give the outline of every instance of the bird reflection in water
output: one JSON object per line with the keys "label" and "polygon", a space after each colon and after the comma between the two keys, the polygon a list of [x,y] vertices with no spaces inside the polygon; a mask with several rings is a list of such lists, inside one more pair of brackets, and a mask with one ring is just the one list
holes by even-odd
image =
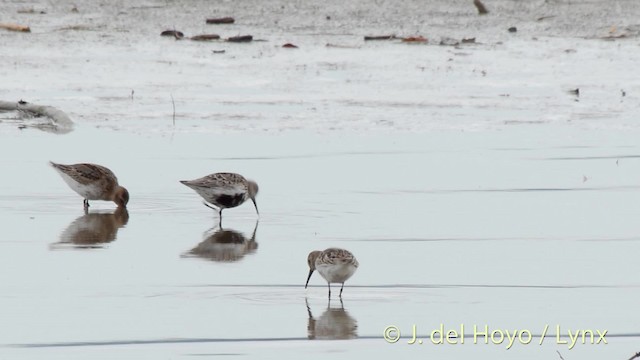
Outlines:
{"label": "bird reflection in water", "polygon": [[229,229],[225,229],[216,227],[209,230],[204,234],[204,240],[195,247],[183,255],[183,257],[198,257],[220,262],[233,262],[241,260],[244,256],[255,252],[258,246],[256,239],[256,235],[258,222],[256,222],[251,238],[247,239],[245,235],[237,231]]}
{"label": "bird reflection in water", "polygon": [[328,303],[327,308],[321,316],[317,319],[314,318],[306,298],[305,298],[308,314],[308,338],[312,340],[330,340],[353,339],[357,338],[357,322],[344,308],[342,300],[340,298],[340,307],[331,307],[331,299]]}
{"label": "bird reflection in water", "polygon": [[85,209],[85,214],[75,220],[64,230],[60,236],[60,242],[49,245],[51,249],[69,248],[103,248],[105,244],[112,242],[117,238],[118,230],[126,225],[129,219],[128,211],[124,208],[119,207],[113,212],[89,212]]}

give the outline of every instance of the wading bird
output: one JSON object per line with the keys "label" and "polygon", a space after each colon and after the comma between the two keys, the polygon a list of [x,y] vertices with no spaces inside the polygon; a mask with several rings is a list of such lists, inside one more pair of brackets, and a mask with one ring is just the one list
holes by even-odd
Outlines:
{"label": "wading bird", "polygon": [[125,208],[129,200],[129,194],[127,190],[118,184],[117,178],[113,172],[107,168],[96,164],[84,163],[69,165],[58,164],[50,162],[70,188],[84,198],[83,204],[86,210],[89,206],[89,200],[97,200],[112,201],[116,203],[118,207]]}
{"label": "wading bird", "polygon": [[[180,182],[197,192],[205,201],[204,205],[218,211],[221,224],[222,218],[222,210],[226,208],[233,208],[243,204],[246,200],[251,199],[258,215],[259,214],[255,198],[259,189],[256,182],[249,180],[238,174],[232,173],[215,173],[193,180],[182,180]],[[217,209],[207,204],[207,202],[217,207]]]}
{"label": "wading bird", "polygon": [[309,280],[316,269],[328,283],[328,296],[331,297],[331,283],[342,283],[339,296],[341,297],[345,281],[349,279],[355,272],[360,265],[352,253],[346,250],[337,248],[330,248],[323,251],[312,251],[308,256],[309,273],[305,287],[306,290]]}

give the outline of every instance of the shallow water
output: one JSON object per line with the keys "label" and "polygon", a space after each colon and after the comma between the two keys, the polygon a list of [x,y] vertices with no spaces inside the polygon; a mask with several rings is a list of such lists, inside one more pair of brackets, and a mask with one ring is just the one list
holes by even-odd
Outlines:
{"label": "shallow water", "polygon": [[[595,38],[609,34],[611,23],[629,27],[637,6],[609,10],[589,27],[570,24],[575,12],[589,14],[588,7],[551,1],[534,8],[496,1],[495,15],[481,19],[459,1],[426,10],[434,19],[431,26],[414,17],[421,4],[359,3],[346,11],[372,21],[362,24],[339,11],[339,4],[296,4],[297,18],[287,2],[274,2],[262,9],[251,2],[194,2],[190,8],[170,1],[135,5],[89,3],[72,15],[70,3],[4,3],[13,13],[23,7],[46,8],[46,15],[18,15],[16,22],[30,20],[33,34],[0,33],[1,50],[14,66],[1,68],[0,100],[26,100],[64,109],[77,123],[72,132],[57,135],[17,125],[39,123],[41,119],[18,119],[16,114],[0,114],[0,216],[3,230],[0,239],[0,353],[9,358],[182,358],[245,355],[264,358],[391,357],[557,358],[626,359],[638,351],[637,300],[640,290],[636,264],[640,243],[637,221],[640,171],[637,79],[628,73],[638,58],[636,37],[611,42]],[[47,164],[50,160],[63,163],[90,161],[110,167],[132,195],[127,213],[115,213],[115,204],[95,201],[86,215],[81,200]],[[178,182],[219,171],[235,171],[259,182],[259,219],[251,203],[225,211],[222,231],[215,212],[203,206],[198,195]],[[342,304],[336,296],[328,304],[326,284],[316,273],[305,291],[308,252],[333,246],[348,248],[362,265],[345,287]],[[392,42],[362,43],[361,36],[389,31],[404,35],[476,36],[481,44],[460,48]],[[250,44],[200,43],[159,38],[159,31],[175,26],[186,32],[252,33],[269,41]],[[473,343],[473,327],[531,332],[531,344]],[[569,330],[607,330],[607,344],[562,344],[569,337],[556,338],[557,325],[565,336]],[[442,324],[445,330],[465,327],[465,344],[432,345],[428,335]],[[195,26],[204,16],[235,15],[239,23],[227,29]],[[393,345],[382,339],[386,326],[399,327],[403,338]],[[561,15],[546,25],[534,19],[554,11]],[[408,345],[414,323],[424,344]],[[61,26],[88,24],[90,31],[61,31]],[[290,40],[302,47],[292,52],[279,47]],[[518,23],[518,34],[504,32],[506,24]],[[451,18],[470,25],[464,29],[444,20]],[[579,98],[566,92],[577,86],[582,90]],[[173,126],[171,96],[176,102],[176,120]],[[546,324],[550,326],[542,345],[538,345]],[[384,29],[382,12],[393,20]]]}
{"label": "shallow water", "polygon": [[[504,132],[399,134],[395,145],[384,145],[385,135],[319,135],[300,132],[277,136],[230,134],[220,137],[215,160],[200,153],[212,136],[204,134],[176,134],[172,140],[83,127],[63,137],[27,130],[3,139],[1,151],[16,154],[10,159],[3,157],[3,167],[16,169],[5,175],[0,195],[4,231],[0,260],[8,271],[1,273],[4,350],[14,357],[67,356],[77,353],[90,357],[112,356],[124,352],[141,356],[211,354],[272,354],[283,345],[292,356],[301,352],[319,355],[335,351],[375,356],[418,351],[405,344],[388,345],[380,336],[386,326],[397,325],[409,335],[412,323],[432,331],[442,323],[453,328],[463,324],[510,329],[527,329],[539,336],[546,323],[574,329],[608,329],[610,345],[579,345],[569,351],[587,357],[614,353],[622,356],[633,351],[632,341],[638,334],[633,307],[640,288],[635,272],[635,257],[640,246],[633,202],[638,174],[636,134],[614,130],[599,134],[567,128],[554,128],[555,137],[544,137],[550,129],[528,126]],[[52,154],[41,149],[55,149],[55,161],[72,157],[88,137],[95,140],[91,150],[97,162],[110,166],[132,194],[127,221],[113,213],[113,204],[93,201],[88,221],[80,200],[46,163]],[[224,213],[223,229],[236,232],[234,241],[215,242],[217,214],[203,206],[197,195],[177,181],[219,170],[236,170],[260,181],[260,222],[248,204]],[[327,311],[326,286],[318,276],[312,277],[310,290],[304,291],[307,252],[332,246],[346,247],[356,255],[362,266],[344,289],[344,311],[335,297]],[[424,346],[419,352],[441,356],[500,356],[507,345]],[[547,337],[548,345],[515,345],[509,351],[530,359],[568,348]],[[316,346],[305,340],[310,336],[316,338],[347,337],[353,340]],[[75,241],[81,231],[103,234],[93,245]],[[108,143],[133,144],[138,151],[108,147]],[[307,301],[315,324],[322,329],[310,331]],[[240,152],[232,146],[238,141],[249,142]],[[606,145],[596,142],[603,134],[611,139]],[[287,157],[284,147],[299,144]]]}

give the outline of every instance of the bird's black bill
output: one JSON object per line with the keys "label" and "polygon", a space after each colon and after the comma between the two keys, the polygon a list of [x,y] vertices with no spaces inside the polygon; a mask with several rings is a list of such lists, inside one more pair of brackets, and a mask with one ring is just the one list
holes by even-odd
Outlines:
{"label": "bird's black bill", "polygon": [[315,270],[310,270],[308,276],[305,286],[305,290],[306,289],[309,281],[314,271]]}
{"label": "bird's black bill", "polygon": [[254,206],[258,215],[259,215],[259,213],[256,201],[254,200],[256,199],[252,199],[252,201],[254,204]]}

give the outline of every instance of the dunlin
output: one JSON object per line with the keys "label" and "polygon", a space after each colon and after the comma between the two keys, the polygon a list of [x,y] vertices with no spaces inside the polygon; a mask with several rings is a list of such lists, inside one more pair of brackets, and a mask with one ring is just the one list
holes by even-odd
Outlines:
{"label": "dunlin", "polygon": [[328,283],[329,297],[331,297],[331,283],[341,283],[340,296],[341,297],[345,281],[349,279],[355,272],[360,265],[352,253],[346,250],[337,248],[330,248],[323,251],[312,251],[308,256],[308,264],[310,269],[305,287],[306,289],[311,276],[316,269]]}
{"label": "dunlin", "polygon": [[64,165],[51,162],[50,163],[59,173],[70,188],[84,198],[84,206],[86,210],[89,206],[89,200],[96,200],[113,201],[120,207],[125,208],[129,200],[129,193],[125,188],[119,185],[116,177],[112,171],[105,167],[95,164],[85,163],[70,165]]}
{"label": "dunlin", "polygon": [[189,187],[195,191],[206,201],[205,205],[211,208],[206,202],[216,206],[219,213],[220,223],[222,219],[222,210],[226,208],[233,208],[243,204],[246,200],[251,199],[258,215],[259,214],[255,198],[258,192],[258,185],[253,181],[245,179],[243,176],[233,173],[214,173],[195,180],[182,180],[181,183]]}

